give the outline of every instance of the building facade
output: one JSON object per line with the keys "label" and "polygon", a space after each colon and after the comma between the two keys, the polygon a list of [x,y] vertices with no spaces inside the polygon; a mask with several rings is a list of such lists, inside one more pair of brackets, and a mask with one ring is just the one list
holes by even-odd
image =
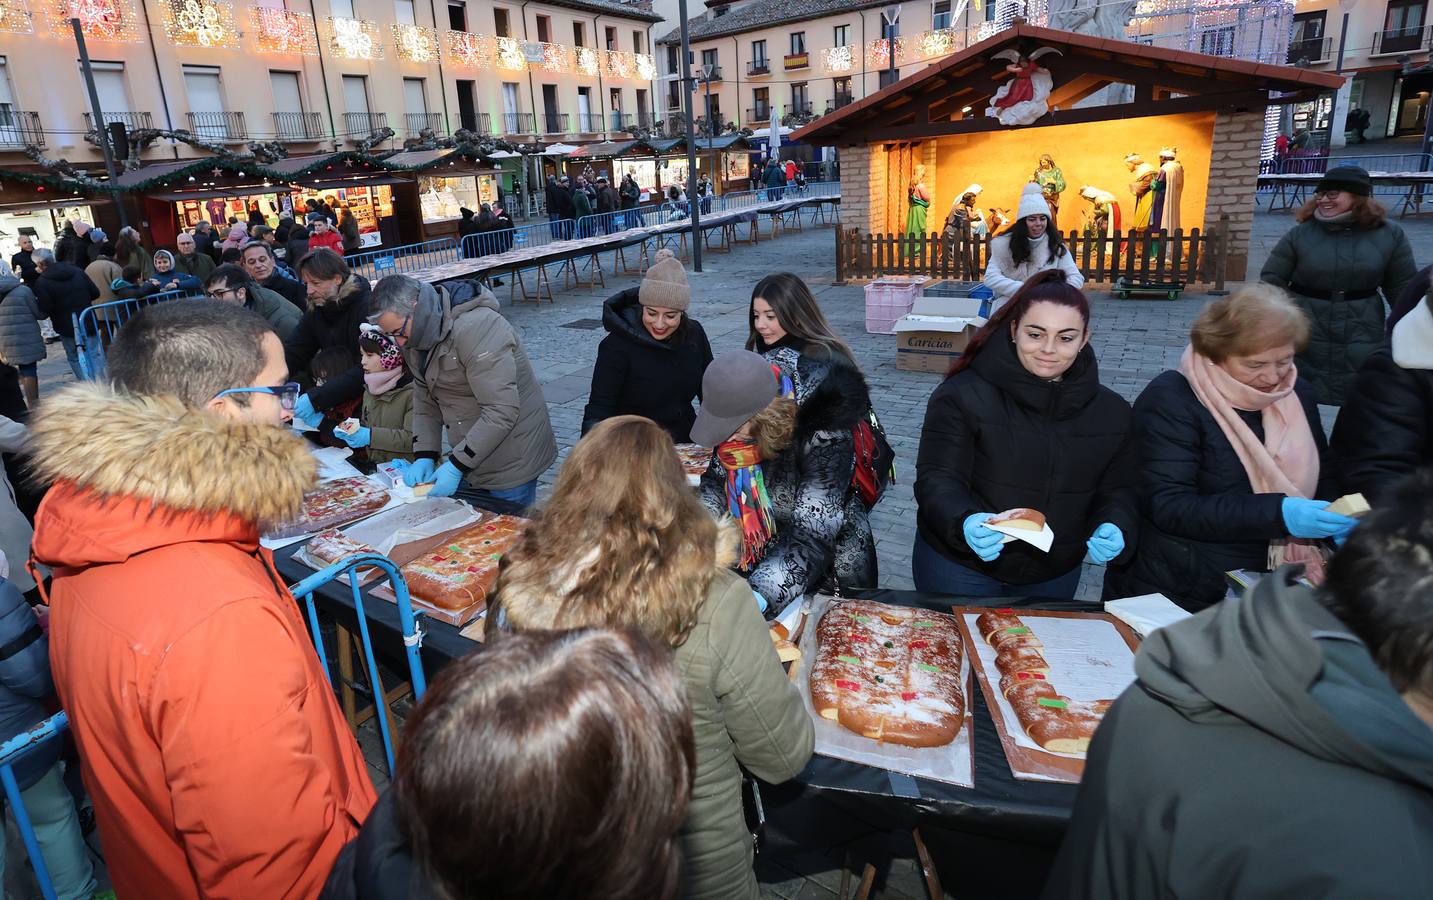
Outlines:
{"label": "building facade", "polygon": [[[94,126],[69,16],[81,19],[103,118],[136,129],[182,130],[220,145],[280,139],[295,153],[349,148],[386,126],[396,134],[378,147],[390,150],[428,130],[441,137],[459,129],[520,139],[599,140],[651,119],[655,70],[650,30],[659,19],[648,6],[607,0],[557,0],[517,3],[471,0],[54,0],[0,0],[0,168],[24,164],[19,151],[28,144],[81,165],[99,159],[97,147],[84,136]],[[203,150],[162,139],[145,149],[144,159],[176,159],[205,154]]]}

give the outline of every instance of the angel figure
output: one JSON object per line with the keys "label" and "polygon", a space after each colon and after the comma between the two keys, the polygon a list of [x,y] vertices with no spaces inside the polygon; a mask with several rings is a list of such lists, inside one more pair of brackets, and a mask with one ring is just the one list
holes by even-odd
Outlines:
{"label": "angel figure", "polygon": [[1048,112],[1047,99],[1053,88],[1053,80],[1050,72],[1035,61],[1047,54],[1061,54],[1057,48],[1041,47],[1023,58],[1015,49],[1009,49],[993,54],[993,58],[1010,60],[1004,70],[1014,76],[997,90],[986,112],[987,116],[995,117],[1004,125],[1029,125]]}

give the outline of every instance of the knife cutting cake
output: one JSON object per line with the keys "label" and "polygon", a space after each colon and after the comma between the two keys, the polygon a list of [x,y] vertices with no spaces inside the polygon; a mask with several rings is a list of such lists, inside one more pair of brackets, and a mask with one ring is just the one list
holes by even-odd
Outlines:
{"label": "knife cutting cake", "polygon": [[496,580],[500,557],[517,542],[527,524],[527,519],[503,515],[484,516],[480,522],[421,555],[400,568],[411,595],[430,605],[449,610],[462,610],[486,600]]}
{"label": "knife cutting cake", "polygon": [[365,477],[347,477],[322,483],[305,495],[302,512],[297,520],[281,527],[272,533],[270,537],[285,538],[321,531],[350,523],[382,509],[390,500],[389,492],[374,481]]}
{"label": "knife cutting cake", "polygon": [[816,626],[817,649],[810,675],[811,698],[817,713],[851,731],[878,741],[915,747],[942,746],[954,740],[964,720],[965,702],[960,681],[962,646],[956,623],[950,616],[869,601],[850,600],[833,603]]}

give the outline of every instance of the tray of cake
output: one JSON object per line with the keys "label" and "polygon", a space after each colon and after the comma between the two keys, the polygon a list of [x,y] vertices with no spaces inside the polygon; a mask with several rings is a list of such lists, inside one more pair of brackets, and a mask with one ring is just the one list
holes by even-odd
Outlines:
{"label": "tray of cake", "polygon": [[302,510],[295,520],[272,527],[262,538],[262,544],[272,550],[295,542],[308,536],[360,520],[399,503],[378,481],[359,475],[334,479],[321,482],[304,495]]}
{"label": "tray of cake", "polygon": [[[495,584],[502,555],[520,539],[529,520],[519,517],[483,512],[478,521],[427,539],[395,546],[389,556],[399,566],[414,606],[430,617],[461,627],[482,614]],[[372,596],[396,602],[391,585],[384,582],[372,590]]]}
{"label": "tray of cake", "polygon": [[1090,740],[1113,700],[1135,680],[1133,661],[1138,639],[1128,625],[1102,613],[955,607],[970,657],[1012,772],[1017,779],[1077,783],[1081,777]]}
{"label": "tray of cake", "polygon": [[[429,497],[408,502],[385,510],[351,525],[322,531],[308,540],[293,558],[318,571],[351,556],[372,553],[389,556],[395,547],[416,542],[436,540],[439,535],[477,522],[481,516],[480,512],[464,502],[451,498],[434,498]],[[378,569],[369,568],[358,571],[360,584],[365,584],[378,576]],[[338,579],[348,584],[348,577],[345,573]]]}
{"label": "tray of cake", "polygon": [[846,600],[817,596],[812,602],[807,624],[800,638],[799,676],[795,679],[815,725],[817,754],[968,787],[973,786],[972,725],[969,708],[970,670],[955,616],[864,600]]}

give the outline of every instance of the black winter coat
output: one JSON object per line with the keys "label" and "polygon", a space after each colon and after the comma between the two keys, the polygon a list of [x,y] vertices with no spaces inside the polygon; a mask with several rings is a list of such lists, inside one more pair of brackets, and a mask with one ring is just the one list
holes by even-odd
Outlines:
{"label": "black winter coat", "polygon": [[[1151,381],[1134,404],[1140,518],[1139,551],[1129,565],[1112,567],[1106,576],[1104,597],[1113,598],[1160,592],[1189,611],[1198,611],[1220,601],[1226,594],[1225,572],[1236,569],[1267,570],[1268,542],[1288,535],[1282,514],[1283,494],[1256,494],[1235,450],[1181,373],[1167,370]],[[1333,500],[1337,495],[1335,474],[1311,386],[1301,380],[1295,385],[1320,454],[1320,476],[1315,498]],[[1241,418],[1262,442],[1264,435],[1261,412],[1240,412]]]}
{"label": "black winter coat", "polygon": [[638,288],[630,288],[606,300],[603,306],[603,324],[609,334],[600,342],[582,427],[583,434],[604,419],[620,415],[637,415],[649,418],[666,430],[677,443],[689,442],[695,415],[692,400],[700,401],[702,376],[714,356],[701,324],[688,317],[681,328],[664,342],[653,338],[642,323],[642,309],[638,302]]}
{"label": "black winter coat", "polygon": [[[768,617],[779,613],[785,606],[816,590],[876,587],[878,570],[868,511],[851,486],[856,454],[851,430],[870,408],[869,392],[861,372],[847,365],[831,365],[822,380],[800,399],[792,445],[775,459],[761,464],[777,530],[764,555],[747,576],[750,585],[769,601]],[[699,497],[715,515],[727,514],[726,468],[715,458],[700,482]]]}
{"label": "black winter coat", "polygon": [[260,286],[279,294],[302,311],[307,309],[307,289],[303,283],[283,275],[276,269],[265,281],[260,282]]}
{"label": "black winter coat", "polygon": [[33,290],[41,310],[49,318],[56,332],[65,337],[73,337],[74,331],[72,316],[80,313],[101,296],[99,290],[82,269],[68,263],[62,263],[57,260],[48,265],[37,281]]}
{"label": "black winter coat", "polygon": [[[342,347],[357,355],[361,324],[367,321],[370,286],[366,278],[352,274],[340,290],[340,300],[336,305],[308,308],[293,331],[284,342],[285,355],[291,376],[308,371],[313,358],[319,351],[332,347]],[[323,411],[361,397],[365,387],[361,365],[354,365],[351,369],[309,391],[308,395],[316,410]]]}
{"label": "black winter coat", "polygon": [[435,896],[398,827],[391,788],[380,796],[356,837],[342,849],[320,895],[319,900],[433,900]]}
{"label": "black winter coat", "polygon": [[[1114,523],[1125,536],[1125,548],[1116,561],[1131,558],[1136,547],[1137,524],[1132,475],[1131,409],[1124,399],[1100,383],[1094,352],[1086,345],[1060,381],[1044,381],[1021,366],[1009,337],[988,344],[968,368],[943,382],[929,400],[920,441],[914,492],[918,507],[918,533],[927,544],[951,561],[1009,584],[1029,584],[1052,580],[1078,567],[1086,554],[1086,542],[1098,524]],[[962,524],[969,515],[980,512],[998,513],[1018,506],[1042,511],[1056,538],[1048,554],[1020,540],[1008,543],[994,562],[983,563],[965,541]]]}
{"label": "black winter coat", "polygon": [[1399,366],[1387,344],[1367,359],[1339,414],[1332,436],[1332,449],[1340,464],[1339,494],[1361,492],[1374,507],[1385,492],[1416,469],[1433,464],[1433,368],[1413,369]]}

